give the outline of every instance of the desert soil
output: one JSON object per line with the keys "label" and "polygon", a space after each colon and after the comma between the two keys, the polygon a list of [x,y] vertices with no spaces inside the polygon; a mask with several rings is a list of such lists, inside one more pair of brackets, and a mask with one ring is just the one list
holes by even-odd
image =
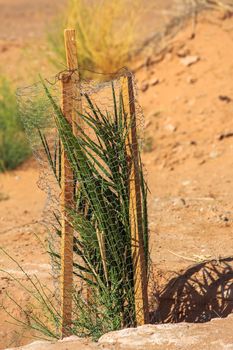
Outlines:
{"label": "desert soil", "polygon": [[[191,39],[193,23],[189,24],[171,40],[165,52],[158,56],[152,55],[139,59],[145,65],[136,71],[136,77],[138,84],[138,97],[145,115],[145,143],[143,155],[150,190],[149,203],[149,211],[151,235],[151,251],[156,286],[153,297],[156,302],[157,311],[156,315],[152,315],[156,321],[196,321],[203,322],[215,317],[226,317],[232,312],[233,278],[232,264],[233,180],[233,125],[232,121],[233,109],[233,87],[232,83],[233,69],[233,21],[220,11],[199,14],[195,31],[195,37]],[[17,170],[0,175],[0,245],[26,269],[30,275],[36,274],[46,284],[51,285],[49,261],[38,238],[44,243],[47,234],[39,223],[46,201],[45,195],[37,186],[39,170],[35,162],[30,160]],[[54,8],[49,1],[34,2],[25,0],[0,0],[0,47],[1,69],[15,82],[26,82],[28,75],[28,66],[25,62],[29,48],[36,44],[43,49],[46,26],[52,19]],[[6,296],[9,292],[24,307],[30,306],[30,301],[15,282],[13,277],[19,277],[21,281],[27,282],[14,262],[1,253],[0,258],[1,269],[7,270],[11,275],[0,274],[0,300],[12,315],[21,317],[14,304],[10,303]],[[10,323],[5,311],[0,309],[0,348],[30,343],[29,333]],[[49,69],[43,61],[41,68],[45,73]],[[39,58],[35,57],[32,65],[37,66]],[[56,10],[64,1],[56,1]],[[232,318],[228,320],[233,325]]]}

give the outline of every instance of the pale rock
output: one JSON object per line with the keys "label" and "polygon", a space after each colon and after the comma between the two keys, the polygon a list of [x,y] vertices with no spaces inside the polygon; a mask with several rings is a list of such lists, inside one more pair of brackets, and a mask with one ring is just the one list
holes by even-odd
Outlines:
{"label": "pale rock", "polygon": [[187,56],[185,57],[180,59],[180,61],[184,66],[188,67],[196,63],[200,60],[200,57],[198,56]]}
{"label": "pale rock", "polygon": [[165,130],[166,130],[172,133],[173,132],[175,132],[177,128],[175,125],[171,124],[167,124],[166,126],[165,124],[165,128],[164,126]]}
{"label": "pale rock", "polygon": [[[208,350],[216,350],[233,349],[233,342],[231,326],[231,320],[230,316],[228,319],[205,323],[206,324],[190,324],[186,323],[174,324],[147,325],[136,328],[126,329],[119,331],[106,334],[100,338],[99,343],[105,345],[112,345],[113,349],[136,350],[176,350],[180,349],[187,350],[197,350],[201,349]],[[221,325],[221,323],[225,323],[225,329]]]}
{"label": "pale rock", "polygon": [[158,84],[159,84],[159,79],[155,77],[151,79],[150,78],[149,84],[150,86],[154,86]]}
{"label": "pale rock", "polygon": [[190,185],[192,182],[190,180],[186,180],[182,181],[182,183],[183,186],[187,186]]}
{"label": "pale rock", "polygon": [[214,150],[209,153],[209,157],[212,159],[216,159],[220,154],[218,151]]}
{"label": "pale rock", "polygon": [[217,319],[204,323],[190,323],[168,324],[146,325],[135,328],[130,328],[108,333],[104,335],[100,338],[98,343],[94,343],[88,340],[72,336],[61,341],[55,341],[49,342],[41,341],[37,341],[25,346],[13,349],[16,350],[95,350],[101,349],[108,350],[201,350],[233,350],[233,338],[232,334],[233,316],[222,319]]}
{"label": "pale rock", "polygon": [[150,85],[146,82],[143,82],[141,86],[141,90],[142,92],[146,92],[148,90],[149,86]]}

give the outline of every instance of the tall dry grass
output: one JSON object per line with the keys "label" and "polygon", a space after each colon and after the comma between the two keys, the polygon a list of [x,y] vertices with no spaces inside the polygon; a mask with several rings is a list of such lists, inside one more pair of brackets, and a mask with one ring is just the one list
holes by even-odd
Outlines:
{"label": "tall dry grass", "polygon": [[124,0],[113,1],[107,0],[90,1],[84,0],[69,0],[68,6],[60,18],[57,19],[53,29],[49,34],[49,41],[51,49],[53,61],[57,64],[65,61],[65,54],[63,38],[63,28],[75,28],[77,32],[78,43],[77,41],[79,62],[81,69],[86,69],[98,71],[104,73],[114,72],[122,67],[127,65],[131,54],[137,46],[138,38],[140,34],[142,18],[152,9],[153,5],[142,0],[136,0],[132,1]]}

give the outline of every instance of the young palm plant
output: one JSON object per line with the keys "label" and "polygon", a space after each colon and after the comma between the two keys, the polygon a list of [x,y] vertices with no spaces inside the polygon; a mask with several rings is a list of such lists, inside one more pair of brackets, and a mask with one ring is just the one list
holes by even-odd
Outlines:
{"label": "young palm plant", "polygon": [[[91,336],[96,340],[105,332],[135,325],[136,321],[134,293],[134,274],[131,241],[131,235],[129,201],[129,178],[131,162],[127,154],[126,146],[130,129],[129,117],[125,111],[123,97],[120,91],[118,101],[113,83],[112,92],[113,113],[103,111],[92,101],[88,95],[84,95],[87,106],[81,116],[85,128],[76,125],[78,132],[78,136],[74,135],[71,127],[46,85],[44,84],[45,91],[53,108],[55,121],[59,136],[59,140],[55,144],[52,149],[42,129],[38,131],[49,163],[59,184],[61,180],[61,143],[63,147],[74,175],[73,187],[74,199],[74,204],[70,207],[65,208],[66,216],[75,233],[73,248],[74,258],[73,268],[76,284],[74,288],[73,298],[75,307],[72,332],[81,336]],[[140,187],[142,202],[142,213],[144,248],[147,271],[149,262],[147,212],[147,187],[143,177],[142,165],[139,159]],[[50,253],[55,262],[60,265],[60,253],[50,248]],[[61,226],[60,219],[56,216],[57,225],[56,230],[57,235],[61,238]],[[80,286],[82,281],[89,292],[88,300]]]}

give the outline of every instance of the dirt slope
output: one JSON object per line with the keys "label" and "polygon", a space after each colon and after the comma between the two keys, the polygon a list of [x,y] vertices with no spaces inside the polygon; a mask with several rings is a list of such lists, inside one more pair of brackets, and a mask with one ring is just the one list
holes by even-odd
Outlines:
{"label": "dirt slope", "polygon": [[[232,265],[233,177],[233,136],[233,87],[232,83],[233,69],[232,59],[233,53],[233,25],[232,18],[223,19],[220,12],[208,14],[204,13],[198,19],[195,38],[190,41],[191,25],[173,39],[167,52],[159,57],[150,57],[150,61],[158,61],[139,70],[136,75],[139,88],[138,94],[145,113],[145,150],[143,158],[148,174],[148,183],[151,191],[149,202],[152,254],[155,271],[156,288],[154,298],[158,304],[154,319],[162,321],[206,321],[213,317],[226,316],[232,311],[233,279]],[[0,246],[4,246],[31,274],[36,272],[45,282],[50,281],[48,261],[35,237],[34,232],[44,239],[45,235],[44,230],[38,225],[20,226],[37,221],[44,207],[45,197],[37,188],[38,169],[32,163],[12,173],[0,175]],[[6,323],[6,314],[0,309],[0,348],[18,345],[29,342],[22,330],[16,335],[14,326]],[[19,298],[22,305],[29,303],[12,278],[1,275],[0,296],[11,313],[16,314],[16,308],[6,300],[6,290]],[[15,275],[19,275],[14,264],[1,255],[1,267],[11,270]],[[180,279],[172,280],[165,290],[161,290],[181,269],[186,272]],[[189,266],[200,263],[194,269],[186,271]],[[205,264],[201,262],[212,259],[215,261]],[[194,326],[201,331],[202,324]],[[232,317],[227,322],[232,323]],[[221,328],[221,321],[217,326]],[[14,59],[10,61],[13,66]]]}
{"label": "dirt slope", "polygon": [[[232,229],[232,158],[233,140],[232,136],[233,90],[231,79],[233,68],[231,57],[233,50],[233,34],[232,19],[223,21],[213,14],[203,14],[199,20],[196,30],[196,36],[194,40],[189,39],[190,28],[188,28],[174,39],[168,51],[161,62],[139,72],[137,77],[143,87],[148,82],[153,82],[157,79],[159,83],[149,88],[146,92],[138,94],[145,113],[145,146],[144,161],[148,170],[148,181],[151,192],[150,201],[150,223],[156,243],[153,250],[153,255],[156,262],[168,270],[172,270],[174,265],[182,268],[188,265],[186,260],[171,254],[168,250],[187,257],[192,258],[194,254],[198,255],[215,257],[232,255],[231,237]],[[190,60],[196,62],[186,66]]]}

